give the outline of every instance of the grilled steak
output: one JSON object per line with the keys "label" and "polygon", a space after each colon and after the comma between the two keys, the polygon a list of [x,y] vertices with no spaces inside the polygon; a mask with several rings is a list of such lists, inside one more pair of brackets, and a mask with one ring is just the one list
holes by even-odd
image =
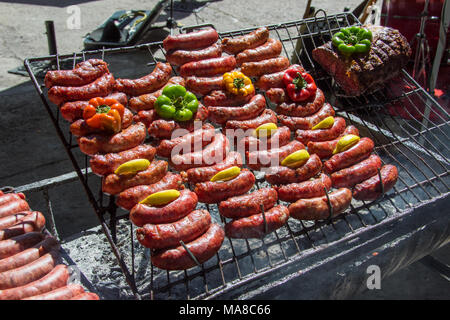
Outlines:
{"label": "grilled steak", "polygon": [[372,31],[373,39],[371,48],[368,53],[355,54],[348,58],[339,53],[336,47],[334,47],[330,41],[312,51],[313,58],[324,68],[327,73],[331,75],[344,91],[348,95],[357,96],[362,94],[368,89],[376,88],[384,82],[398,75],[401,69],[406,65],[411,54],[411,49],[405,37],[397,30],[388,27],[368,25],[364,27]]}

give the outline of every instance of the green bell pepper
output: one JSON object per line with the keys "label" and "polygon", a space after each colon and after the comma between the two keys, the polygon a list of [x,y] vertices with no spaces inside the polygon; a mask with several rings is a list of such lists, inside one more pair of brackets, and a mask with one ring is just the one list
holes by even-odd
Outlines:
{"label": "green bell pepper", "polygon": [[356,26],[344,28],[343,27],[340,31],[333,35],[332,40],[333,45],[337,48],[340,53],[349,58],[353,53],[359,53],[363,54],[369,52],[371,47],[372,39],[372,32],[368,29]]}
{"label": "green bell pepper", "polygon": [[197,111],[199,103],[197,97],[191,92],[187,91],[182,85],[172,84],[167,86],[163,89],[162,93],[157,99],[155,103],[155,110],[159,116],[165,119],[173,119],[176,121],[187,121],[192,119],[194,113]]}

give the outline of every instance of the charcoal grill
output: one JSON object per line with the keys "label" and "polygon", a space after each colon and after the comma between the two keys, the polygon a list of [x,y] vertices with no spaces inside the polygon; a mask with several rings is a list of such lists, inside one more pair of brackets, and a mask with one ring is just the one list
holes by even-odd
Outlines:
{"label": "charcoal grill", "polygon": [[[312,18],[267,26],[272,37],[280,40],[283,45],[283,55],[300,62],[314,77],[337,113],[360,130],[361,136],[371,137],[376,144],[375,153],[380,156],[384,164],[395,164],[399,170],[399,178],[395,187],[377,201],[369,202],[352,200],[351,207],[345,214],[327,221],[298,221],[290,218],[286,226],[260,240],[244,240],[226,239],[220,251],[206,263],[185,271],[164,271],[150,265],[148,272],[138,278],[135,272],[135,259],[136,251],[133,226],[127,219],[129,214],[116,206],[114,197],[103,195],[100,186],[100,179],[93,176],[88,165],[88,157],[81,153],[57,107],[49,103],[42,80],[32,66],[43,61],[52,63],[58,68],[72,68],[78,61],[95,57],[104,59],[109,63],[111,72],[117,77],[137,78],[149,72],[152,65],[165,59],[161,41],[130,47],[107,49],[26,59],[24,64],[62,143],[91,204],[134,297],[153,299],[269,298],[279,297],[294,298],[335,297],[346,298],[365,287],[365,266],[371,263],[379,265],[385,276],[418,259],[447,242],[449,238],[448,196],[449,192],[449,115],[404,69],[396,80],[376,91],[356,98],[343,95],[338,87],[311,58],[311,50],[331,39],[331,35],[342,27],[361,23],[350,12],[329,16],[319,11],[319,15]],[[117,223],[128,223],[130,230],[129,249],[125,250],[116,243]],[[253,31],[255,27],[220,33],[220,38],[240,36]],[[210,210],[214,219],[221,224],[225,222],[218,214],[216,205],[199,205]],[[266,185],[257,172],[256,189]],[[207,26],[199,25],[179,30],[185,32]],[[302,288],[293,296],[285,288]],[[408,106],[400,115],[398,105]],[[126,264],[124,258],[131,255],[131,265]]]}

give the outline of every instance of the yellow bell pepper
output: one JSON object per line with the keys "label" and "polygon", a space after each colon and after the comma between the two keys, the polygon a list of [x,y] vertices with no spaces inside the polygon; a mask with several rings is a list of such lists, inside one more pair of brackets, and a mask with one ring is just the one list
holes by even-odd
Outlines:
{"label": "yellow bell pepper", "polygon": [[233,72],[228,72],[223,75],[223,82],[225,87],[227,91],[233,94],[246,96],[253,93],[255,89],[250,78],[246,76],[240,71],[231,71]]}

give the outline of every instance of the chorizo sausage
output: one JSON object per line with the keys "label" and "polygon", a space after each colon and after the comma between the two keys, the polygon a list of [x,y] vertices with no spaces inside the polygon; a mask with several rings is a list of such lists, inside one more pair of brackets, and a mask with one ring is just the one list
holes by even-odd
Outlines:
{"label": "chorizo sausage", "polygon": [[2,230],[12,226],[18,223],[26,216],[30,213],[32,212],[30,211],[24,211],[18,213],[1,218],[0,219],[0,230]]}
{"label": "chorizo sausage", "polygon": [[333,187],[338,188],[344,187],[351,188],[355,185],[377,174],[377,170],[380,168],[382,164],[381,160],[378,156],[373,154],[366,159],[354,165],[347,168],[342,169],[331,174],[331,178]]}
{"label": "chorizo sausage", "polygon": [[[285,145],[289,143],[291,136],[291,132],[288,127],[280,127],[269,137],[263,137],[259,138],[252,135],[246,136],[238,142],[238,150],[242,146],[245,151],[255,151],[271,149],[273,147],[277,148]],[[270,121],[265,123],[274,123]],[[250,128],[242,128],[246,130]],[[270,109],[266,109],[266,111]]]}
{"label": "chorizo sausage", "polygon": [[259,77],[265,74],[270,74],[284,70],[288,68],[290,64],[289,59],[285,57],[279,57],[275,58],[272,58],[261,61],[253,62],[246,62],[241,65],[241,72],[250,77]]}
{"label": "chorizo sausage", "polygon": [[334,116],[335,114],[334,108],[330,104],[326,103],[320,108],[321,109],[312,115],[301,117],[296,117],[284,115],[278,115],[277,117],[280,122],[284,125],[289,127],[292,131],[299,129],[304,130],[308,130],[310,129],[321,121],[329,116]]}
{"label": "chorizo sausage", "polygon": [[278,40],[270,38],[263,44],[255,48],[251,49],[247,49],[237,54],[236,57],[237,66],[241,66],[244,62],[255,62],[264,60],[274,58],[279,56],[282,50],[282,43]]}
{"label": "chorizo sausage", "polygon": [[251,129],[255,129],[261,125],[267,123],[277,123],[277,119],[276,115],[274,111],[270,109],[265,109],[260,115],[252,119],[246,120],[230,120],[226,122],[225,127],[227,129],[232,129],[236,130],[239,129],[246,130]]}
{"label": "chorizo sausage", "polygon": [[312,154],[305,164],[298,168],[293,169],[288,167],[282,166],[278,166],[272,167],[265,173],[265,177],[266,181],[273,185],[278,185],[301,182],[309,179],[315,176],[321,171],[322,167],[322,163],[320,159],[316,154]]}
{"label": "chorizo sausage", "polygon": [[[285,72],[285,70],[273,73],[265,74],[258,78],[257,83],[256,81],[255,86],[262,90],[266,91],[272,88],[285,88],[285,85],[283,81],[283,77]],[[295,64],[290,66],[290,68],[294,68],[295,67],[300,70],[304,71],[303,67],[297,64]]]}
{"label": "chorizo sausage", "polygon": [[[368,179],[358,184],[354,188],[353,193],[353,197],[358,200],[372,201],[383,195],[379,176],[380,175],[376,174]],[[382,181],[385,193],[391,189],[395,184],[398,178],[398,171],[396,166],[390,165],[384,165],[380,171]]]}
{"label": "chorizo sausage", "polygon": [[315,142],[320,141],[325,141],[335,139],[343,133],[345,129],[346,125],[345,119],[341,117],[335,117],[334,120],[333,126],[327,129],[305,130],[300,129],[296,131],[296,139],[302,143],[307,144],[310,140]]}
{"label": "chorizo sausage", "polygon": [[256,151],[246,152],[246,158],[248,167],[254,170],[259,170],[263,167],[267,167],[280,164],[282,160],[290,154],[294,152],[306,148],[301,142],[294,140],[287,144],[278,148],[272,148],[268,150],[262,150]]}
{"label": "chorizo sausage", "polygon": [[163,41],[163,47],[166,51],[182,49],[185,50],[189,50],[203,48],[207,47],[213,44],[218,40],[219,36],[216,30],[212,27],[208,27],[197,31],[190,32],[185,34],[171,35],[167,36]]}
{"label": "chorizo sausage", "polygon": [[252,119],[258,116],[263,112],[266,107],[266,102],[264,96],[259,93],[251,98],[249,102],[242,106],[236,107],[208,107],[208,111],[209,113],[208,117],[211,121],[216,123],[223,124],[230,120],[245,120]]}
{"label": "chorizo sausage", "polygon": [[179,49],[170,51],[166,53],[166,60],[171,64],[177,66],[181,66],[187,63],[207,59],[220,57],[222,54],[222,50],[220,45],[216,44],[212,44],[212,45],[202,49],[196,50],[183,50]]}
{"label": "chorizo sausage", "polygon": [[309,116],[315,113],[323,107],[325,101],[325,97],[322,91],[318,87],[315,96],[302,102],[286,102],[278,104],[276,108],[276,113],[293,117],[302,117]]}
{"label": "chorizo sausage", "polygon": [[206,77],[202,77],[190,76],[186,78],[186,88],[190,91],[202,95],[206,95],[211,92],[215,90],[224,90],[223,77],[224,76],[220,75],[218,76]]}
{"label": "chorizo sausage", "polygon": [[264,44],[268,40],[269,36],[269,30],[265,27],[256,29],[248,34],[244,35],[234,38],[226,37],[221,41],[224,52],[234,55],[246,49],[252,49]]}
{"label": "chorizo sausage", "polygon": [[224,90],[215,90],[203,97],[203,101],[204,105],[208,107],[213,106],[226,106],[224,107],[233,106],[240,106],[248,102],[255,94],[241,95],[236,95]]}
{"label": "chorizo sausage", "polygon": [[1,218],[21,212],[30,210],[30,208],[27,202],[27,201],[24,200],[20,198],[18,200],[14,200],[10,202],[8,202],[0,206],[0,218]]}
{"label": "chorizo sausage", "polygon": [[25,200],[26,198],[24,194],[22,193],[7,193],[9,194],[4,194],[0,195],[0,206],[4,205],[13,201],[20,200]]}
{"label": "chorizo sausage", "polygon": [[99,296],[97,294],[90,292],[87,292],[80,294],[70,299],[71,300],[100,300]]}
{"label": "chorizo sausage", "polygon": [[74,284],[68,284],[68,285],[48,292],[23,299],[24,300],[68,300],[85,293],[84,289],[81,285],[73,283]]}
{"label": "chorizo sausage", "polygon": [[185,64],[180,67],[180,75],[183,77],[192,76],[205,77],[214,76],[225,73],[234,69],[236,65],[236,61],[234,56],[223,56],[225,57],[212,58],[199,61],[190,62]]}
{"label": "chorizo sausage", "polygon": [[343,133],[337,138],[333,140],[316,142],[311,142],[313,141],[308,142],[307,146],[309,154],[317,154],[321,158],[328,158],[332,156],[334,150],[337,145],[338,141],[345,135],[351,134],[359,136],[359,130],[355,126],[351,125],[347,126]]}
{"label": "chorizo sausage", "polygon": [[24,234],[9,239],[0,241],[0,259],[7,258],[33,246],[44,239],[44,235],[39,232],[32,232]]}
{"label": "chorizo sausage", "polygon": [[297,183],[293,183],[276,187],[275,188],[277,191],[279,199],[283,201],[290,202],[294,202],[299,199],[306,198],[312,198],[321,196],[325,194],[325,187],[328,191],[332,186],[331,179],[325,174],[321,174],[319,178],[313,180],[309,180]]}
{"label": "chorizo sausage", "polygon": [[8,239],[22,234],[31,232],[36,231],[41,231],[45,226],[45,218],[42,213],[37,211],[32,211],[34,212],[30,212],[17,223],[14,225],[4,229],[0,230],[0,240]]}

